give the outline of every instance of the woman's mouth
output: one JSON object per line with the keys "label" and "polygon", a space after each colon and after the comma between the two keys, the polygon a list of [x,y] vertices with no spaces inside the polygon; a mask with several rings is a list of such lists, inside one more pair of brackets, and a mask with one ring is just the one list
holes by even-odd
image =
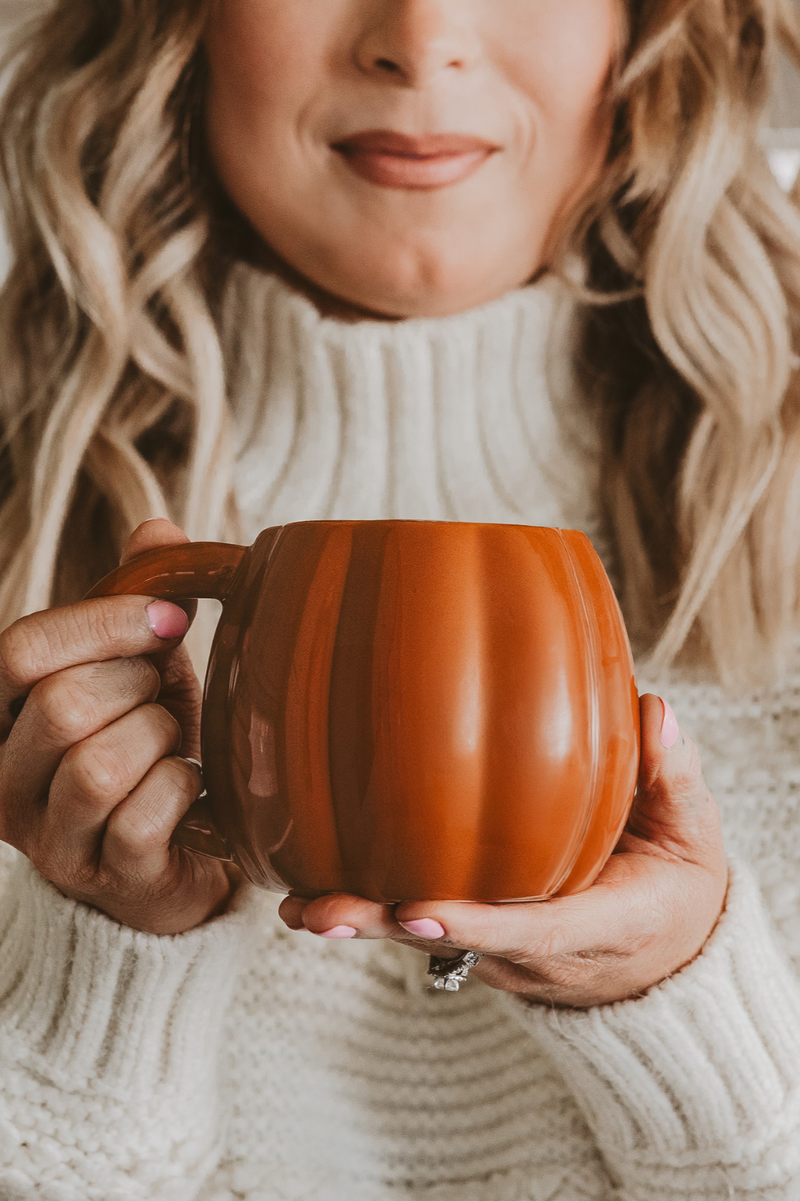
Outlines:
{"label": "woman's mouth", "polygon": [[458,134],[439,134],[414,137],[391,131],[376,130],[363,132],[334,143],[332,147],[358,175],[372,183],[388,188],[412,190],[430,190],[450,186],[462,181],[479,169],[500,147],[481,138]]}

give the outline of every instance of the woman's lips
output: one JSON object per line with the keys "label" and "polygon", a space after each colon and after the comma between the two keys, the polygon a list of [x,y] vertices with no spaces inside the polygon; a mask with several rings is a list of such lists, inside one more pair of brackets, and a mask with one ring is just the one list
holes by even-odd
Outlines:
{"label": "woman's lips", "polygon": [[413,190],[428,190],[449,186],[462,181],[479,168],[499,147],[481,138],[457,134],[442,134],[414,137],[390,131],[375,130],[363,132],[334,143],[333,147],[359,176],[383,187]]}

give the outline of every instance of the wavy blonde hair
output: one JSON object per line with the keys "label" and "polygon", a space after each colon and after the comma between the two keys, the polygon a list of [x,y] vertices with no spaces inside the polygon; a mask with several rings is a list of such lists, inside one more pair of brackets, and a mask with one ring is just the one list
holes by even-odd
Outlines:
{"label": "wavy blonde hair", "polygon": [[[563,255],[583,263],[579,369],[590,402],[600,407],[606,432],[605,495],[619,553],[625,610],[635,636],[663,667],[693,639],[728,683],[777,672],[797,625],[800,534],[800,395],[794,356],[800,318],[800,213],[770,175],[758,136],[780,46],[800,64],[800,39],[791,0],[628,0],[624,49],[611,86],[614,130],[604,177],[565,232]],[[215,192],[205,156],[201,124],[205,65],[201,42],[209,0],[61,0],[23,31],[12,57],[14,70],[0,115],[0,163],[14,267],[0,297],[0,424],[4,446],[0,467],[0,625],[27,611],[74,599],[114,561],[129,529],[148,517],[169,513],[195,540],[238,536],[231,486],[233,451],[222,337],[226,280],[243,244],[243,226]]]}

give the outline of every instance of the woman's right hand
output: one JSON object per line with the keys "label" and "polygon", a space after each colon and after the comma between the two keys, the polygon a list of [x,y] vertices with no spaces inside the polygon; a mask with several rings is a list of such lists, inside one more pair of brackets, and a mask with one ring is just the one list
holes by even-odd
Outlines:
{"label": "woman's right hand", "polygon": [[[64,895],[96,907],[127,926],[157,934],[182,933],[221,910],[230,892],[230,879],[222,865],[170,844],[173,831],[201,790],[199,771],[177,754],[198,755],[200,688],[182,642],[189,620],[178,606],[144,597],[115,597],[87,601],[25,617],[0,634],[0,838],[19,849]],[[188,541],[185,535],[168,521],[140,525],[127,546],[125,559],[154,547]]]}

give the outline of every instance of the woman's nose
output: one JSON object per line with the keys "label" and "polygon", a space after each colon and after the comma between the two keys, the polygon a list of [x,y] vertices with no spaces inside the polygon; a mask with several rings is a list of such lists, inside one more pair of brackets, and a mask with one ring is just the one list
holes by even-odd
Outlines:
{"label": "woman's nose", "polygon": [[393,78],[406,87],[421,87],[433,81],[439,74],[452,70],[463,70],[473,65],[480,53],[479,37],[468,11],[471,6],[463,0],[384,0],[375,7],[357,46],[356,55],[358,65],[365,73]]}

